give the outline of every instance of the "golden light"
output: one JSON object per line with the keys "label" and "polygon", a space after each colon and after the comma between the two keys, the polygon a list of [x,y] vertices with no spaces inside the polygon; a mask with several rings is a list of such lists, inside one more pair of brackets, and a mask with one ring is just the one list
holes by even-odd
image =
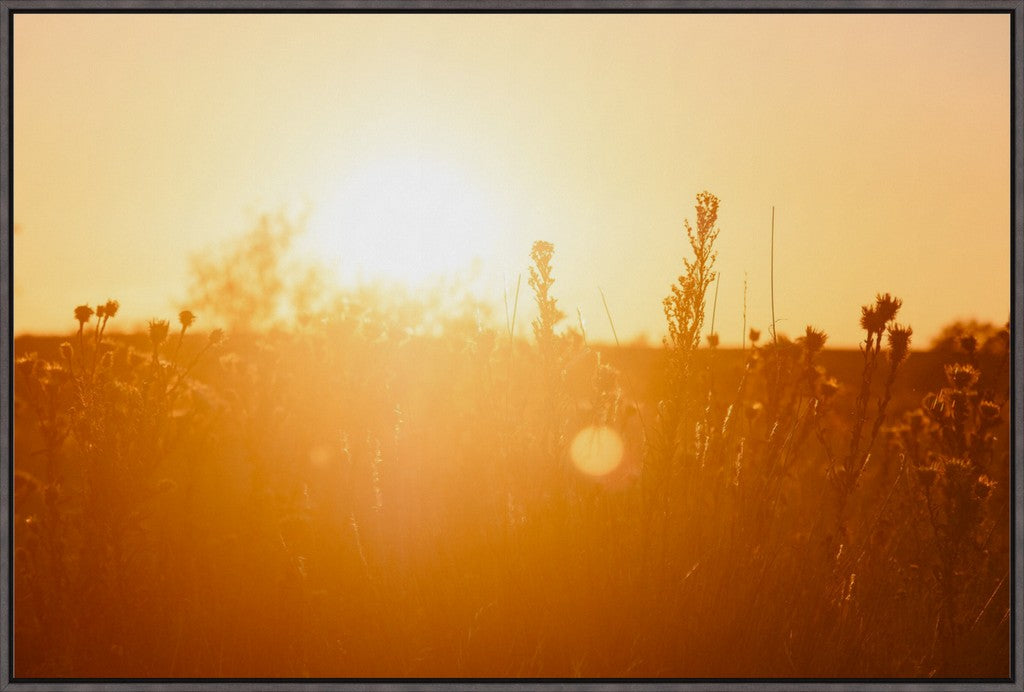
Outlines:
{"label": "golden light", "polygon": [[379,279],[411,285],[420,285],[436,277],[466,271],[478,260],[484,261],[492,252],[498,216],[493,199],[467,168],[456,162],[428,156],[401,154],[377,159],[357,167],[341,180],[330,198],[314,206],[305,241],[307,247],[323,264],[336,271],[341,282]]}
{"label": "golden light", "polygon": [[607,426],[591,426],[585,428],[578,433],[571,444],[570,452],[572,461],[578,470],[592,476],[603,476],[613,471],[618,467],[622,460],[624,448],[620,436],[611,428]]}

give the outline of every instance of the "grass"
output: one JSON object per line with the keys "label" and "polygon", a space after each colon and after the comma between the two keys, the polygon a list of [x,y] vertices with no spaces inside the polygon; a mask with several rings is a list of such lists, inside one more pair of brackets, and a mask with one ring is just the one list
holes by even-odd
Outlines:
{"label": "grass", "polygon": [[[858,354],[828,350],[825,334],[809,326],[796,341],[774,332],[767,344],[753,328],[741,351],[701,346],[706,294],[713,280],[718,199],[705,192],[697,197],[696,228],[686,225],[692,252],[664,304],[668,333],[665,349],[598,348],[563,322],[557,299],[555,247],[535,243],[528,283],[539,309],[531,342],[514,336],[520,289],[506,311],[507,336],[481,326],[469,308],[431,313],[428,301],[385,304],[369,292],[313,307],[293,329],[270,329],[267,309],[247,313],[258,295],[227,304],[244,287],[204,285],[196,312],[232,316],[233,334],[197,333],[197,314],[183,310],[175,327],[155,319],[144,336],[108,333],[118,303],[75,309],[76,332],[67,342],[20,342],[15,372],[15,676],[22,677],[1006,677],[1009,672],[1009,461],[1005,332],[980,343],[962,337],[957,352],[910,352],[911,330],[895,322],[901,301],[881,293],[860,314],[865,339]],[[623,449],[619,467],[601,477],[578,471],[572,453],[577,433],[594,429],[614,432]],[[258,248],[233,254],[272,275],[272,254]],[[283,300],[283,283],[264,277],[274,300]],[[272,223],[265,222],[260,241],[276,249]]]}

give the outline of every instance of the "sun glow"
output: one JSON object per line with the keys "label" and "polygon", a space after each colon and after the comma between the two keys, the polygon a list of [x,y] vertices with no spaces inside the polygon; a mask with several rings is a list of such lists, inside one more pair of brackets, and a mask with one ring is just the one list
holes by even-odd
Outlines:
{"label": "sun glow", "polygon": [[493,198],[482,184],[466,169],[453,162],[422,156],[395,156],[376,160],[354,169],[322,203],[314,204],[305,241],[308,251],[335,273],[341,283],[378,279],[418,286],[435,278],[467,271],[478,261],[483,262],[493,254],[498,217]]}
{"label": "sun glow", "polygon": [[577,469],[588,475],[595,476],[604,476],[617,468],[622,460],[624,450],[621,438],[612,428],[605,426],[592,426],[585,428],[578,433],[571,444],[570,454],[573,462]]}

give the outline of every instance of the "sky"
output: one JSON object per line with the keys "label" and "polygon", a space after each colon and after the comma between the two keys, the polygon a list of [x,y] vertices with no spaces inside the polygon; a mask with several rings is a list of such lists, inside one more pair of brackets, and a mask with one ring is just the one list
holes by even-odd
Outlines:
{"label": "sky", "polygon": [[1010,26],[1008,14],[494,14],[223,14],[15,14],[14,19],[14,334],[74,332],[73,306],[117,298],[123,327],[173,315],[186,304],[190,259],[246,232],[261,212],[306,210],[306,231],[295,252],[327,264],[341,284],[377,279],[425,282],[440,274],[473,275],[473,290],[495,305],[496,324],[504,325],[503,298],[523,276],[519,330],[528,334],[526,273],[533,240],[554,242],[554,293],[566,314],[582,314],[589,339],[612,339],[601,291],[623,342],[643,335],[656,344],[666,332],[661,302],[689,255],[683,220],[695,221],[695,195],[705,189],[719,197],[718,282],[708,299],[723,345],[740,344],[744,324],[767,329],[771,320],[772,209],[775,215],[774,300],[779,332],[797,335],[809,324],[825,330],[834,346],[858,342],[860,307],[884,291],[904,299],[901,321],[911,325],[921,346],[954,318],[1006,322],[1010,309]]}

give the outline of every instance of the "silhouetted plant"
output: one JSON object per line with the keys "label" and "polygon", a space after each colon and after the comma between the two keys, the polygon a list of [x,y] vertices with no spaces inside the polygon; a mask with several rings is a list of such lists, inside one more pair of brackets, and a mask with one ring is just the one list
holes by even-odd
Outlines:
{"label": "silhouetted plant", "polygon": [[229,331],[242,333],[265,329],[280,321],[288,286],[286,253],[295,237],[302,231],[302,220],[292,220],[281,213],[275,215],[264,214],[260,216],[254,227],[219,253],[199,254],[192,257],[191,270],[192,278],[189,293],[189,303],[209,315],[213,320],[225,324]]}

